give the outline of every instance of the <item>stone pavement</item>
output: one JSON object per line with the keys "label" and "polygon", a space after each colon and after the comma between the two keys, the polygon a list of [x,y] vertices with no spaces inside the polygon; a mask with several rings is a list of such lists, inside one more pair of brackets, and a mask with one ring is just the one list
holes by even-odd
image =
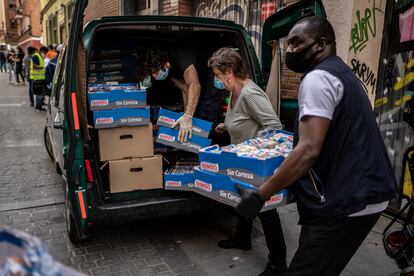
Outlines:
{"label": "stone pavement", "polygon": [[[234,215],[226,209],[219,208],[196,214],[101,227],[94,229],[94,235],[91,240],[81,245],[72,245],[67,237],[64,215],[63,181],[56,173],[54,164],[48,156],[43,144],[44,113],[36,113],[29,105],[26,86],[14,86],[8,84],[7,75],[0,72],[0,225],[20,229],[37,236],[46,244],[51,254],[59,261],[89,275],[257,275],[265,267],[267,256],[264,237],[259,223],[256,219],[253,234],[253,249],[249,252],[237,250],[222,250],[217,247],[218,240],[229,237],[234,229],[235,221]],[[396,265],[385,255],[381,240],[381,233],[389,219],[382,217],[342,274],[343,276],[360,275],[387,275],[398,272]],[[297,224],[298,216],[295,204],[292,204],[279,209],[288,248],[288,261],[291,259],[297,246],[300,228]]]}

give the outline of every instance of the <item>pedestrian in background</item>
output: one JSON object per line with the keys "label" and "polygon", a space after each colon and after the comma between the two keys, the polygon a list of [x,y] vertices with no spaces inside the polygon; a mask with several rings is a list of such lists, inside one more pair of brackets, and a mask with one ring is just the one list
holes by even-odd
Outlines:
{"label": "pedestrian in background", "polygon": [[9,51],[7,55],[7,67],[9,74],[9,83],[12,84],[14,83],[15,67],[15,57],[16,57],[14,49],[13,49]]}
{"label": "pedestrian in background", "polygon": [[33,106],[34,106],[34,100],[31,83],[30,72],[30,66],[32,56],[36,51],[37,50],[33,47],[29,46],[27,49],[27,53],[29,53],[24,57],[23,62],[25,73],[26,79],[28,80],[29,84],[29,93],[30,105]]}
{"label": "pedestrian in background", "polygon": [[[224,123],[220,123],[216,128],[217,132],[221,133],[227,130],[231,139],[231,143],[236,144],[257,137],[259,131],[267,129],[281,129],[282,126],[278,117],[275,113],[268,97],[264,91],[247,76],[246,66],[243,62],[241,55],[234,49],[230,48],[222,48],[213,53],[208,62],[208,67],[212,68],[215,76],[214,81],[215,87],[221,90],[225,89],[231,92],[230,99]],[[287,271],[286,258],[286,246],[279,216],[277,210],[273,209],[262,213],[258,215],[262,225],[267,245],[269,251],[268,262],[265,269],[260,275],[282,275]],[[239,216],[238,219],[235,233],[230,239],[219,241],[219,247],[227,249],[234,248],[247,250],[251,250],[251,233],[253,225],[253,220]]]}
{"label": "pedestrian in background", "polygon": [[60,53],[63,47],[63,45],[58,45],[56,48],[56,54],[49,62],[46,68],[45,77],[47,84],[48,89],[50,94],[52,87],[55,70],[58,60],[59,53]]}
{"label": "pedestrian in background", "polygon": [[25,78],[23,74],[23,65],[24,53],[21,47],[19,47],[17,48],[17,52],[14,62],[15,60],[16,76],[16,85],[20,85],[20,82],[19,75],[22,79],[22,85],[25,85]]}
{"label": "pedestrian in background", "polygon": [[239,213],[248,218],[254,218],[268,198],[282,189],[291,186],[295,196],[299,213],[299,222],[302,226],[299,241],[299,246],[290,264],[288,276],[308,275],[327,276],[339,275],[343,270],[388,205],[388,201],[396,196],[396,179],[369,100],[360,82],[351,69],[336,54],[335,34],[330,22],[321,17],[312,16],[300,20],[290,31],[287,40],[288,47],[285,60],[286,66],[294,72],[304,73],[299,89],[298,101],[299,107],[298,125],[295,131],[294,148],[272,177],[257,189],[248,191],[238,186],[242,199],[237,208]]}
{"label": "pedestrian in background", "polygon": [[7,72],[7,54],[5,50],[5,46],[3,45],[1,46],[0,47],[0,70],[3,74],[3,72]]}
{"label": "pedestrian in background", "polygon": [[58,53],[56,47],[57,49],[57,45],[55,44],[48,46],[48,50],[46,54],[46,59],[47,57],[50,61],[51,60],[56,57]]}
{"label": "pedestrian in background", "polygon": [[[33,94],[33,83],[34,81],[38,81],[45,80],[45,66],[44,57],[46,56],[47,48],[43,46],[40,50],[40,55],[37,51],[32,54],[30,65],[30,72],[31,88]],[[35,111],[38,112],[42,111],[46,111],[43,107],[42,108],[44,96],[42,95],[36,95],[36,100]]]}

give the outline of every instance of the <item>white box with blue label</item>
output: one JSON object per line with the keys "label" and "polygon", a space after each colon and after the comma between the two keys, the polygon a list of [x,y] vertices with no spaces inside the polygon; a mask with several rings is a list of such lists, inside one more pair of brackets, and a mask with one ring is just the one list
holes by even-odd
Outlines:
{"label": "white box with blue label", "polygon": [[[193,191],[197,193],[217,201],[233,207],[237,206],[241,200],[241,198],[236,189],[236,183],[247,189],[258,189],[254,186],[249,184],[232,178],[226,175],[208,172],[195,167],[194,171],[195,177]],[[274,195],[266,202],[261,210],[261,212],[270,210],[287,204],[291,202],[291,197],[288,190],[285,189]]]}
{"label": "white box with blue label", "polygon": [[[199,153],[200,165],[201,169],[214,173],[218,173],[233,177],[235,179],[257,186],[261,185],[263,183],[274,174],[285,158],[286,152],[280,154],[274,149],[259,149],[257,150],[265,155],[260,157],[249,156],[249,152],[247,151],[247,154],[241,155],[237,152],[230,152],[225,150],[226,146],[221,149],[217,144],[209,147],[201,149]],[[270,133],[262,133],[264,140],[271,136],[278,138],[275,140],[271,140],[267,143],[273,142],[272,146],[275,147],[279,143],[291,143],[291,133],[278,130]],[[237,147],[240,145],[245,145],[249,151],[252,142],[263,141],[256,138],[237,145],[231,145],[227,147]],[[269,153],[268,157],[265,153]]]}
{"label": "white box with blue label", "polygon": [[120,108],[109,110],[93,111],[93,119],[95,128],[99,129],[102,128],[110,128],[126,126],[131,126],[150,125],[150,113],[149,106],[145,108]]}
{"label": "white box with blue label", "polygon": [[160,127],[157,135],[156,142],[169,146],[194,153],[198,153],[200,149],[207,147],[211,144],[211,140],[206,138],[201,137],[193,134],[192,138],[188,138],[186,142],[178,142],[178,131],[174,129],[164,127]]}
{"label": "white box with blue label", "polygon": [[[160,108],[158,114],[157,126],[158,125],[170,128],[172,128],[173,124],[184,114],[183,112],[179,113],[172,111],[166,109]],[[200,119],[196,118],[193,118],[192,121],[193,125],[192,127],[193,135],[196,135],[207,138],[208,137],[212,127],[212,123],[205,120]]]}
{"label": "white box with blue label", "polygon": [[117,108],[141,108],[146,107],[146,90],[113,90],[109,92],[88,92],[89,104],[90,110],[94,111],[99,110],[107,110]]}

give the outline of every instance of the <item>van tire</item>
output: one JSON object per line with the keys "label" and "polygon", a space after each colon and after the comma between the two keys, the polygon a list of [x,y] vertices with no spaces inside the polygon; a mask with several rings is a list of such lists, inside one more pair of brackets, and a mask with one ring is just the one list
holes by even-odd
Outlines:
{"label": "van tire", "polygon": [[68,237],[71,243],[76,244],[78,244],[86,241],[90,239],[92,235],[91,234],[90,232],[86,230],[82,231],[81,235],[79,235],[76,229],[75,222],[73,217],[70,211],[69,201],[67,193],[68,193],[67,186],[66,186],[65,207],[65,215],[66,225]]}
{"label": "van tire", "polygon": [[50,138],[48,131],[47,125],[46,127],[45,125],[44,132],[44,142],[46,150],[50,158],[54,161],[54,157],[52,144]]}

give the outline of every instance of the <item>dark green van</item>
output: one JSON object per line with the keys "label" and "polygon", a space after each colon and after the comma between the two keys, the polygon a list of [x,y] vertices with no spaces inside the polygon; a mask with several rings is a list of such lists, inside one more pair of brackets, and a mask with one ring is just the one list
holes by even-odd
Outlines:
{"label": "dark green van", "polygon": [[[221,47],[228,46],[237,48],[247,62],[249,74],[255,82],[264,87],[266,82],[252,43],[245,29],[241,26],[229,21],[191,17],[136,16],[132,17],[105,17],[90,22],[83,27],[83,13],[87,5],[88,0],[76,0],[71,29],[67,45],[59,57],[50,98],[45,131],[45,145],[56,164],[57,172],[63,176],[66,182],[67,228],[71,242],[83,241],[90,236],[90,228],[98,224],[119,223],[129,220],[163,216],[200,210],[213,203],[193,193],[173,191],[167,191],[160,189],[111,194],[107,186],[107,176],[101,172],[102,163],[99,159],[97,130],[93,128],[87,103],[87,86],[89,74],[89,65],[93,51],[98,47],[103,48],[115,41],[122,41],[124,45],[140,45],[140,47],[155,47],[172,48],[178,41],[194,47],[200,47],[200,52],[210,53]],[[271,58],[271,48],[265,44],[270,41],[286,36],[293,24],[309,11],[322,16],[326,15],[320,0],[305,0],[292,5],[269,17],[263,28],[262,68],[270,68]]]}

